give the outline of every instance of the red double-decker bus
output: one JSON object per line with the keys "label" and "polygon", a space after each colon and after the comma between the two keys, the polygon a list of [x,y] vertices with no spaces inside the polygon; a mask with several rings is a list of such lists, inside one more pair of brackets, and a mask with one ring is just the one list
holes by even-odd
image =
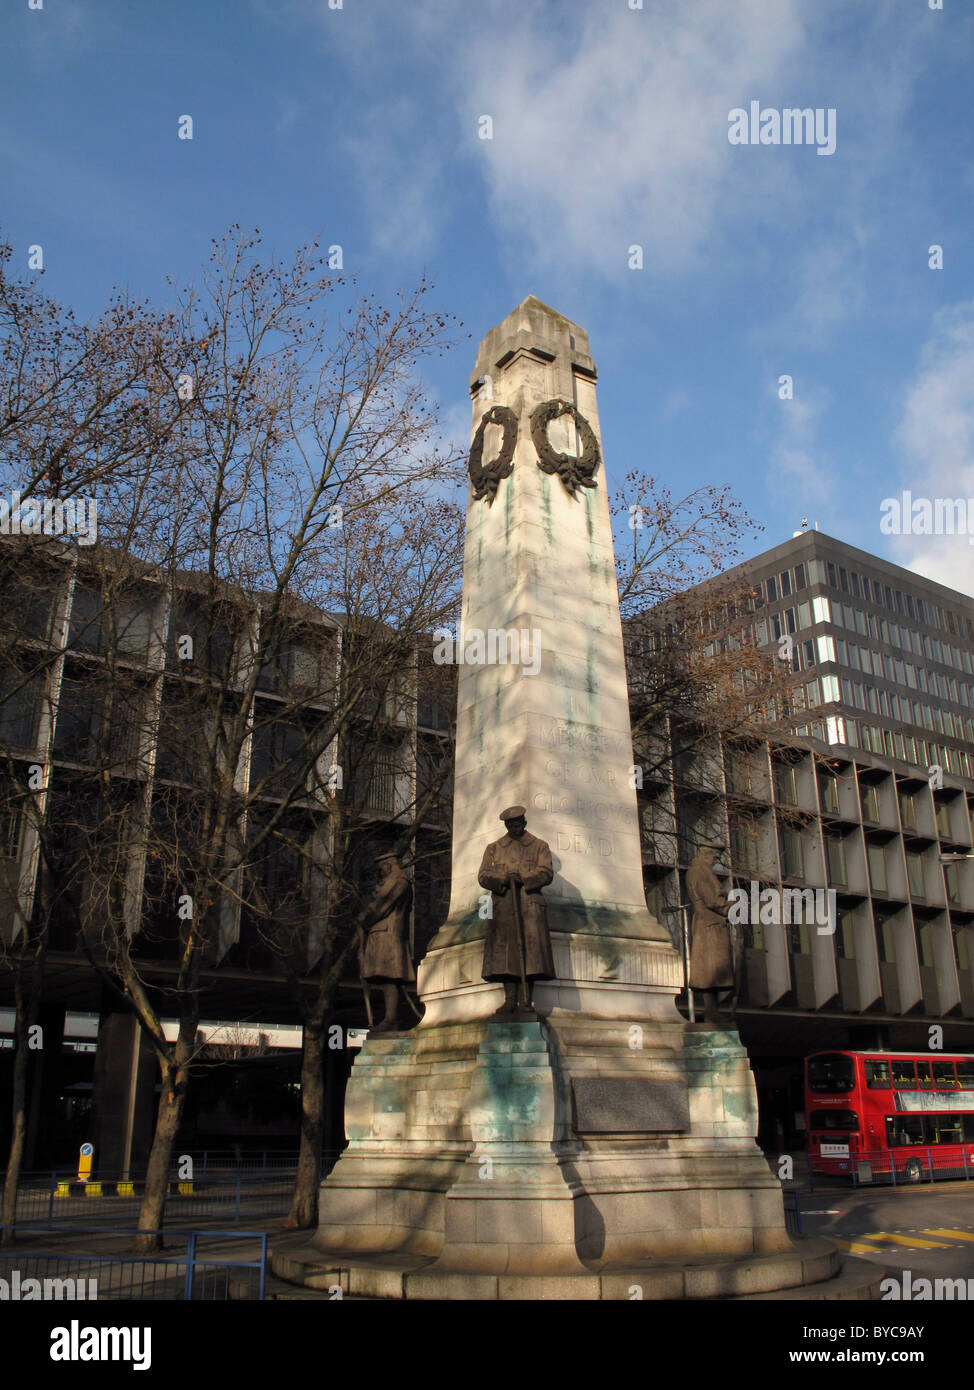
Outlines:
{"label": "red double-decker bus", "polygon": [[813,1173],[867,1177],[871,1174],[859,1165],[868,1161],[872,1176],[889,1175],[893,1180],[918,1181],[936,1176],[974,1176],[974,1055],[877,1052],[831,1051],[810,1055],[805,1062],[806,1123],[810,1161]]}

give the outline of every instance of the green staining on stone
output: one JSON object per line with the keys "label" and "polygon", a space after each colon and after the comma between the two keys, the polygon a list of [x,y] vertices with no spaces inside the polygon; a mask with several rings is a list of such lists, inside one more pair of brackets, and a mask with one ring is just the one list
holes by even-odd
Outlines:
{"label": "green staining on stone", "polygon": [[598,685],[596,673],[596,656],[593,643],[589,641],[586,647],[586,693],[593,699],[598,690]]}
{"label": "green staining on stone", "polygon": [[484,529],[484,510],[483,506],[476,506],[474,514],[476,545],[475,555],[476,559],[476,575],[478,583],[482,580],[483,539]]}
{"label": "green staining on stone", "polygon": [[538,1023],[499,1023],[491,1022],[481,1046],[478,1061],[487,1093],[489,1117],[482,1114],[478,1117],[478,1127],[489,1142],[513,1141],[518,1130],[530,1129],[538,1123],[541,1112],[542,1088],[549,1083],[547,1048]]}
{"label": "green staining on stone", "polygon": [[639,913],[625,912],[611,904],[583,903],[563,900],[548,901],[548,920],[550,929],[589,937],[646,940],[660,939],[645,930],[648,913],[645,918]]}
{"label": "green staining on stone", "polygon": [[479,916],[479,904],[453,920],[452,924],[447,924],[440,930],[448,934],[437,944],[442,946],[459,943],[465,943],[482,939],[485,935],[486,923],[484,919]]}
{"label": "green staining on stone", "polygon": [[726,1120],[746,1121],[750,1116],[751,1112],[750,1098],[743,1087],[736,1087],[724,1086],[722,1090],[723,1107]]}
{"label": "green staining on stone", "polygon": [[549,547],[554,547],[554,538],[551,499],[551,480],[546,474],[541,476],[541,495],[544,531]]}

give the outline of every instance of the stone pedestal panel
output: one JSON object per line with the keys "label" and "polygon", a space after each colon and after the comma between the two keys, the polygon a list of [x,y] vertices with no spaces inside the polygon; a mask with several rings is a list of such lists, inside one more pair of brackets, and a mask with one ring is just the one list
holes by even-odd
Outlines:
{"label": "stone pedestal panel", "polygon": [[644,1260],[735,1258],[791,1250],[784,1228],[780,1187],[755,1145],[756,1099],[746,1055],[735,1034],[635,1020],[595,1018],[559,1011],[546,1023],[471,1022],[367,1041],[353,1067],[348,1090],[348,1149],[323,1187],[317,1246],[324,1251],[421,1253],[436,1260],[430,1271],[570,1275]]}

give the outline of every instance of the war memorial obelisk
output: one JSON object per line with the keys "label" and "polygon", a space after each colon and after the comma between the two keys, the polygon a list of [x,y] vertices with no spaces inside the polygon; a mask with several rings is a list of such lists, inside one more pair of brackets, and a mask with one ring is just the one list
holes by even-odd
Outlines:
{"label": "war memorial obelisk", "polygon": [[[274,1261],[279,1273],[321,1286],[340,1281],[353,1293],[412,1298],[628,1298],[635,1283],[646,1298],[699,1298],[774,1290],[830,1278],[836,1254],[817,1245],[801,1255],[786,1235],[780,1187],[755,1143],[756,1096],[746,1054],[733,1030],[688,1029],[673,1002],[682,984],[681,960],[645,902],[627,690],[607,488],[596,402],[596,373],[584,331],[531,296],[484,338],[472,377],[473,419],[460,643],[467,644],[459,676],[451,906],[417,974],[425,1016],[412,1032],[369,1037],[354,1063],[346,1096],[347,1149],[321,1189],[319,1229],[312,1246]],[[529,832],[549,843],[555,876],[544,892],[556,978],[536,984],[537,1018],[513,1022],[495,1018],[503,988],[482,979],[486,895],[477,877],[485,846],[503,833],[497,814],[517,802],[525,808]],[[489,631],[538,635],[541,664],[468,658]]]}

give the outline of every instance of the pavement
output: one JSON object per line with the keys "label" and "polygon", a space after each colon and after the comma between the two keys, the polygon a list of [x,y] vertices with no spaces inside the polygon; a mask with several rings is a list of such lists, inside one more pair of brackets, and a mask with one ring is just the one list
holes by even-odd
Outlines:
{"label": "pavement", "polygon": [[[200,1296],[256,1298],[257,1273],[240,1263],[260,1260],[260,1235],[267,1234],[269,1247],[277,1248],[283,1239],[306,1243],[311,1233],[284,1233],[282,1212],[272,1215],[242,1212],[239,1223],[228,1213],[206,1216],[191,1202],[170,1203],[162,1249],[144,1271],[136,1268],[143,1258],[132,1255],[136,1205],[119,1197],[81,1206],[60,1229],[20,1228],[15,1245],[0,1247],[0,1278],[19,1267],[23,1274],[83,1273],[99,1279],[99,1297],[127,1297],[181,1299],[185,1280],[183,1261],[189,1232],[199,1232],[196,1254],[198,1268],[194,1288]],[[880,1277],[970,1279],[974,1297],[974,1182],[941,1182],[901,1187],[852,1187],[841,1179],[820,1179],[799,1187],[803,1237],[829,1241],[855,1262],[868,1261]],[[269,1299],[329,1300],[333,1295],[288,1284],[272,1274],[268,1263],[264,1296]],[[93,1221],[96,1208],[99,1218],[127,1228],[124,1233]],[[76,1268],[67,1266],[68,1257],[85,1257]]]}
{"label": "pavement", "polygon": [[803,1235],[830,1239],[842,1252],[867,1261],[886,1274],[899,1278],[908,1270],[916,1277],[974,1278],[974,1182],[944,1182],[896,1187],[852,1187],[838,1183],[825,1185],[821,1182],[801,1192]]}

